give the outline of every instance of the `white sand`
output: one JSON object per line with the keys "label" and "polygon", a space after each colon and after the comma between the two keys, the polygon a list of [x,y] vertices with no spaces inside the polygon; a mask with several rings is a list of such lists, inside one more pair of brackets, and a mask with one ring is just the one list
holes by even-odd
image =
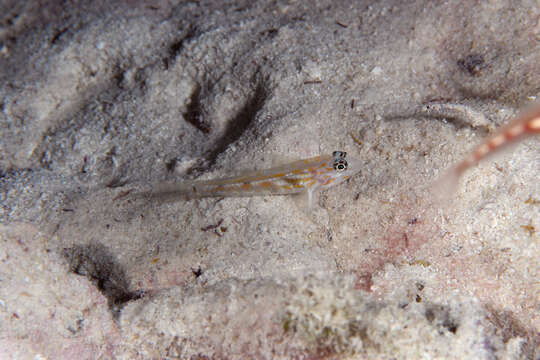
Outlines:
{"label": "white sand", "polygon": [[[449,203],[439,204],[429,192],[429,184],[485,137],[540,95],[540,9],[537,1],[433,2],[268,1],[240,1],[224,6],[221,1],[175,2],[108,2],[74,3],[67,7],[4,0],[0,4],[0,319],[0,357],[11,359],[157,359],[164,358],[267,359],[278,358],[445,359],[540,358],[539,236],[540,230],[540,138],[529,139],[466,173]],[[163,201],[150,201],[128,195],[163,180],[217,177],[326,153],[341,149],[364,164],[358,176],[321,194],[313,211],[307,213],[301,201],[289,196]]]}

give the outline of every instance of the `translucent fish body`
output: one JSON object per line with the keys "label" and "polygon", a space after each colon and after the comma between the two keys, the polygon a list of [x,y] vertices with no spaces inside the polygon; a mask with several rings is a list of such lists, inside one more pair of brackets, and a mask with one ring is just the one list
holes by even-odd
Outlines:
{"label": "translucent fish body", "polygon": [[470,152],[463,160],[459,162],[443,174],[433,185],[437,192],[444,198],[451,194],[456,188],[460,177],[469,169],[475,166],[481,161],[517,142],[529,137],[540,134],[540,104],[537,104],[510,121],[508,124],[495,131],[492,135],[487,137],[484,141]]}
{"label": "translucent fish body", "polygon": [[189,198],[212,197],[227,197],[232,196],[236,197],[274,195],[283,195],[307,192],[309,196],[310,204],[313,192],[336,185],[348,179],[360,170],[359,164],[355,161],[347,158],[345,152],[336,151],[330,155],[323,155],[297,161],[284,165],[264,170],[250,172],[239,176],[208,180],[163,183],[156,186],[152,192],[159,195],[170,194],[183,195]]}
{"label": "translucent fish body", "polygon": [[518,116],[486,139],[482,144],[478,146],[462,161],[454,167],[455,176],[458,177],[466,170],[475,165],[484,158],[488,157],[512,144],[517,142],[527,137],[540,134],[540,104],[536,106]]}

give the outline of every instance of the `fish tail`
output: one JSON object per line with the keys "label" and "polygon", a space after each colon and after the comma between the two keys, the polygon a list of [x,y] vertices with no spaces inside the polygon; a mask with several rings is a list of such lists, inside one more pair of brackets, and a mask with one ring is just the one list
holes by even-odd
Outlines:
{"label": "fish tail", "polygon": [[156,200],[169,201],[175,201],[181,199],[188,200],[194,198],[193,191],[194,182],[163,182],[156,185],[152,186],[152,189],[146,192],[146,196]]}

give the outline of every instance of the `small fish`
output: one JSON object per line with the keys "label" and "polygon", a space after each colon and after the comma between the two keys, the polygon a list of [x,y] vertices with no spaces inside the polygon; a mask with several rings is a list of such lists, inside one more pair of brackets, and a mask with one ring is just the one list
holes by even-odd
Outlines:
{"label": "small fish", "polygon": [[540,134],[540,104],[528,111],[523,113],[517,117],[490,136],[480,145],[473,150],[469,156],[455,166],[453,171],[459,176],[468,169],[476,164],[483,159],[499,151],[504,148],[525,138],[536,134]]}
{"label": "small fish", "polygon": [[465,171],[479,163],[480,161],[521,140],[527,137],[540,134],[540,105],[537,105],[529,110],[524,112],[511,121],[506,125],[502,127],[473,150],[465,159],[458,163],[442,176],[435,184],[435,188],[440,191],[448,193],[455,189],[459,179]]}
{"label": "small fish", "polygon": [[308,196],[308,206],[311,207],[314,192],[336,185],[350,178],[360,170],[360,164],[356,160],[347,158],[347,153],[342,151],[335,151],[330,155],[323,155],[297,161],[281,166],[259,171],[254,171],[243,175],[218,179],[206,180],[162,183],[158,185],[151,191],[152,195],[161,197],[169,195],[181,195],[190,198],[213,197],[237,197],[275,195],[283,195],[307,192]]}

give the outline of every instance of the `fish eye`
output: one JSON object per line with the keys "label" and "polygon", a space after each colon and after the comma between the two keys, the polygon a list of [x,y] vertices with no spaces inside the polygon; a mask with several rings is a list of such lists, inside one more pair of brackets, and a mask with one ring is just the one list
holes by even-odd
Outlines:
{"label": "fish eye", "polygon": [[333,166],[336,171],[341,172],[346,170],[348,166],[348,164],[346,160],[342,158],[340,159],[336,159]]}

